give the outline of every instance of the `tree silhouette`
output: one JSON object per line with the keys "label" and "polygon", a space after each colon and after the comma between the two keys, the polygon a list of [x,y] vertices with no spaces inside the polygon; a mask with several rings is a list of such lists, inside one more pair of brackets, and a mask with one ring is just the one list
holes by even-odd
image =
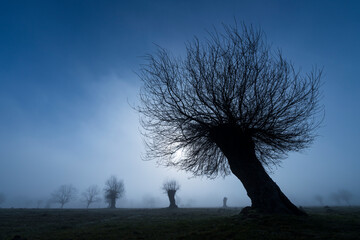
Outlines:
{"label": "tree silhouette", "polygon": [[157,201],[153,196],[149,195],[144,195],[142,199],[143,204],[145,208],[154,208],[156,204]]}
{"label": "tree silhouette", "polygon": [[173,166],[192,173],[196,176],[204,175],[213,178],[220,174],[224,176],[232,173],[239,178],[252,202],[252,207],[260,212],[271,213],[303,214],[297,207],[293,205],[263,168],[279,164],[289,151],[299,151],[310,146],[315,137],[315,131],[321,122],[322,108],[319,104],[320,95],[319,91],[321,72],[316,69],[305,75],[295,70],[294,66],[282,56],[281,51],[273,52],[267,43],[263,32],[243,24],[242,28],[224,25],[223,33],[214,30],[204,42],[196,38],[186,45],[186,54],[184,58],[171,56],[167,51],[161,48],[154,54],[150,54],[145,57],[146,63],[142,66],[139,76],[144,83],[140,93],[141,105],[136,109],[140,112],[147,148],[146,159],[157,159],[158,163],[167,166]]}
{"label": "tree silhouette", "polygon": [[336,193],[331,193],[330,196],[330,198],[338,205],[342,204],[341,203],[341,198],[339,194],[339,193],[334,192]]}
{"label": "tree silhouette", "polygon": [[52,195],[52,201],[60,204],[60,206],[62,209],[64,205],[74,199],[76,195],[77,191],[73,186],[69,184],[70,185],[63,185],[58,188]]}
{"label": "tree silhouette", "polygon": [[43,200],[42,199],[38,199],[36,203],[37,203],[37,208],[40,208],[43,203]]}
{"label": "tree silhouette", "polygon": [[319,202],[320,205],[324,205],[323,202],[323,197],[320,195],[315,195],[314,197],[317,202]]}
{"label": "tree silhouette", "polygon": [[2,193],[0,193],[0,205],[4,203],[6,199],[5,195]]}
{"label": "tree silhouette", "polygon": [[338,191],[338,195],[341,200],[342,200],[350,206],[350,201],[353,196],[352,193],[347,190],[343,189],[342,189]]}
{"label": "tree silhouette", "polygon": [[83,201],[86,202],[87,206],[88,209],[92,203],[99,202],[101,200],[99,196],[100,192],[100,190],[98,186],[97,185],[93,185],[89,187],[82,193],[83,199]]}
{"label": "tree silhouette", "polygon": [[178,208],[177,204],[176,206],[175,196],[176,192],[180,189],[180,186],[177,181],[173,180],[169,180],[169,181],[164,182],[162,188],[164,191],[164,193],[168,195],[169,201],[170,203],[169,208]]}
{"label": "tree silhouette", "polygon": [[105,194],[105,200],[107,201],[109,209],[110,208],[116,208],[116,200],[120,198],[124,195],[125,191],[124,184],[122,180],[118,180],[117,177],[113,176],[111,176],[105,183],[105,190],[104,188]]}
{"label": "tree silhouette", "polygon": [[227,208],[228,206],[227,207],[227,202],[228,198],[226,197],[224,197],[223,200],[223,208]]}

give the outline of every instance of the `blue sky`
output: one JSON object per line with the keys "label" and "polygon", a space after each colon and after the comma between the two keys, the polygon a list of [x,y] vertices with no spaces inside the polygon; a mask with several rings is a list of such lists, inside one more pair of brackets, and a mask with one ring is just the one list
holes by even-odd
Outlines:
{"label": "blue sky", "polygon": [[229,197],[229,205],[247,205],[249,201],[240,182],[233,176],[211,180],[204,178],[191,178],[189,174],[156,166],[156,162],[142,161],[143,146],[139,132],[138,115],[129,105],[136,104],[141,84],[136,74],[145,54],[154,52],[157,44],[177,54],[184,54],[184,43],[196,36],[203,37],[214,27],[220,28],[221,23],[233,24],[235,20],[262,27],[274,49],[281,48],[284,55],[305,73],[315,66],[324,68],[322,92],[326,114],[323,126],[318,132],[319,136],[311,148],[301,153],[292,153],[271,176],[296,204],[312,204],[315,193],[322,195],[326,204],[333,204],[328,196],[340,189],[346,189],[354,194],[353,202],[360,204],[360,164],[359,160],[360,112],[360,82],[358,72],[360,64],[360,4],[356,1],[0,1],[0,190],[8,197],[7,206],[24,204],[18,198],[34,200],[49,197],[51,192],[61,184],[71,183],[81,191],[91,184],[102,186],[109,175],[116,175],[124,180],[127,193],[122,206],[139,206],[145,197],[155,197],[161,206],[166,204],[166,196],[161,194],[161,184],[165,178],[175,177],[183,185],[179,195],[182,205],[213,206],[221,205],[223,196]]}

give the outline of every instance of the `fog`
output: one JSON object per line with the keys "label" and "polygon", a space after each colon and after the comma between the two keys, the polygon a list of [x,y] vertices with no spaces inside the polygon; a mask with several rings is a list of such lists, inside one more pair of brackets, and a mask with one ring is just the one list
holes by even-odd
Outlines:
{"label": "fog", "polygon": [[[141,84],[136,73],[144,60],[141,56],[154,51],[156,43],[179,55],[184,53],[184,43],[196,35],[202,37],[214,26],[221,26],[221,22],[232,24],[235,18],[261,26],[274,46],[282,49],[284,54],[304,71],[310,70],[313,63],[324,67],[325,76],[322,88],[325,111],[325,120],[318,132],[318,137],[312,147],[300,153],[290,153],[281,165],[273,168],[270,175],[288,197],[297,205],[308,206],[360,204],[360,164],[359,159],[360,111],[358,106],[360,85],[356,69],[359,65],[360,39],[360,20],[354,6],[333,2],[324,6],[319,2],[290,3],[286,1],[274,1],[271,6],[265,1],[229,1],[225,3],[218,1],[191,3],[158,2],[151,4],[142,1],[101,3],[91,1],[87,4],[64,2],[24,2],[6,4],[0,11],[0,58],[0,192],[5,198],[0,207],[29,208],[60,207],[55,203],[50,201],[52,193],[63,184],[72,184],[77,190],[77,197],[63,207],[76,208],[87,207],[81,199],[81,193],[88,187],[95,184],[99,186],[102,199],[105,181],[113,175],[124,181],[125,195],[116,203],[119,208],[167,207],[170,201],[160,188],[166,179],[175,179],[182,185],[176,196],[178,207],[222,207],[224,197],[228,198],[227,205],[231,207],[241,207],[249,205],[250,201],[240,181],[233,175],[211,179],[204,177],[194,177],[189,173],[157,165],[156,161],[147,161],[141,158],[145,153],[138,113],[132,108],[139,103],[139,91]],[[336,196],[345,190],[350,193],[348,202]],[[90,207],[107,207],[103,199]]]}

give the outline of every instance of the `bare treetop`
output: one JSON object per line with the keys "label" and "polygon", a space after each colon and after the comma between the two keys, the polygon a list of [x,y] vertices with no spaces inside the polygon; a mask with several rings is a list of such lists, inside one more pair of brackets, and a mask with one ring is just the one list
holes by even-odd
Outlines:
{"label": "bare treetop", "polygon": [[166,194],[169,191],[178,191],[180,188],[180,184],[175,180],[171,180],[164,182],[162,188]]}
{"label": "bare treetop", "polygon": [[[212,32],[207,41],[201,42],[196,38],[186,46],[186,58],[174,58],[165,50],[160,47],[155,55],[146,55],[147,64],[143,65],[140,76],[144,83],[141,93],[141,105],[138,110],[142,115],[141,122],[147,137],[147,159],[160,158],[159,163],[169,166],[173,165],[198,175],[214,177],[219,173],[225,175],[229,174],[229,167],[224,155],[216,143],[216,131],[230,129],[253,141],[257,157],[265,165],[277,164],[290,151],[298,151],[307,147],[313,142],[315,131],[322,119],[317,116],[323,111],[319,103],[319,88],[321,72],[315,68],[311,73],[304,75],[294,69],[293,64],[285,59],[280,51],[273,52],[267,43],[263,32],[243,25],[241,31],[236,27],[224,26],[224,33]],[[185,153],[180,161],[173,157],[179,149]]]}

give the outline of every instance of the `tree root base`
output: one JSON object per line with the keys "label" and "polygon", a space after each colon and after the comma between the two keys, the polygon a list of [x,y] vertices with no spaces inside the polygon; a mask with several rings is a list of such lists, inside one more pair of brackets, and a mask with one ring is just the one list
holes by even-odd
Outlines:
{"label": "tree root base", "polygon": [[259,218],[263,216],[270,215],[285,215],[304,216],[308,216],[306,212],[302,209],[299,209],[299,212],[295,213],[283,212],[267,212],[261,209],[255,208],[248,206],[244,208],[243,208],[239,214],[241,217],[246,218]]}

